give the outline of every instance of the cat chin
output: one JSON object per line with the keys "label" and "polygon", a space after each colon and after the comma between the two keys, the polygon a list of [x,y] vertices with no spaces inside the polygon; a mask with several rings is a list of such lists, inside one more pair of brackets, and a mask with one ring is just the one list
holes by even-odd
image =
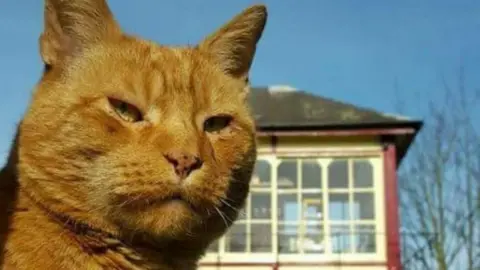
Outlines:
{"label": "cat chin", "polygon": [[128,228],[134,231],[142,231],[149,235],[160,238],[182,238],[191,236],[193,231],[202,224],[205,217],[194,210],[187,202],[180,200],[171,200],[147,205],[142,208],[130,209],[123,209],[116,213],[116,220]]}

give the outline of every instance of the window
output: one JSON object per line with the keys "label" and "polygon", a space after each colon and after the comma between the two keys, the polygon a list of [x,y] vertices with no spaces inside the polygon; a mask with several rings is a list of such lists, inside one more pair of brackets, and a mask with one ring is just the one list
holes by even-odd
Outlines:
{"label": "window", "polygon": [[[261,159],[257,161],[253,175],[249,199],[249,211],[247,211],[247,217],[249,228],[249,241],[251,246],[249,252],[256,253],[265,253],[272,252],[272,204],[271,175],[272,175],[270,162]],[[258,179],[258,182],[253,180]]]}
{"label": "window", "polygon": [[271,182],[271,167],[269,162],[264,160],[258,160],[255,166],[255,170],[252,177],[251,184],[254,187],[269,187]]}
{"label": "window", "polygon": [[[333,159],[328,166],[328,176],[329,218],[331,237],[331,249],[333,253],[371,253],[376,251],[375,246],[375,231],[375,214],[373,178],[373,168],[371,164],[368,160],[356,159]],[[364,248],[366,242],[369,242],[368,248]]]}
{"label": "window", "polygon": [[322,252],[324,251],[323,230],[323,221],[322,178],[321,167],[316,159],[285,159],[281,160],[277,168],[277,197],[278,207],[277,230],[279,235],[277,248],[279,254]]}
{"label": "window", "polygon": [[344,158],[340,159],[324,158],[280,158],[264,159],[259,158],[252,177],[251,190],[243,214],[224,237],[210,246],[209,253],[237,254],[241,253],[289,255],[296,254],[365,254],[377,252],[377,217],[375,211],[375,183],[374,174],[375,168],[371,158]]}
{"label": "window", "polygon": [[247,225],[245,221],[239,220],[239,221],[232,225],[232,226],[229,230],[225,236],[225,248],[226,252],[238,252],[243,253],[247,251]]}
{"label": "window", "polygon": [[[224,252],[229,253],[272,253],[272,203],[271,176],[271,166],[269,162],[262,160],[258,160],[256,164],[254,172],[252,176],[251,189],[250,194],[245,207],[241,212],[241,214],[235,223],[223,238],[224,244]],[[220,246],[217,242],[208,247],[210,252],[218,252]]]}

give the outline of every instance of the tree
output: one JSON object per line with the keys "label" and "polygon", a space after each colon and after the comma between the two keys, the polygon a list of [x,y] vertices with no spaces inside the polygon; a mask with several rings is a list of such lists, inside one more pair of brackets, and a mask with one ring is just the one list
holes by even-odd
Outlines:
{"label": "tree", "polygon": [[443,76],[439,95],[428,106],[424,127],[417,137],[405,161],[400,168],[399,175],[401,224],[404,231],[402,239],[402,259],[404,269],[437,269],[442,270],[457,269],[480,270],[480,121],[476,121],[480,115],[479,105],[480,91],[465,87],[465,72],[461,68],[454,87]]}

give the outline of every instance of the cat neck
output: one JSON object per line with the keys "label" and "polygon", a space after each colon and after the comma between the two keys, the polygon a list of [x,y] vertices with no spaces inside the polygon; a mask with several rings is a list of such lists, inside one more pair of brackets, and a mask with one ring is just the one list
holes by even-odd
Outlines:
{"label": "cat neck", "polygon": [[176,242],[165,240],[160,243],[157,240],[155,244],[142,238],[130,236],[124,237],[131,239],[128,241],[122,240],[121,237],[98,229],[84,223],[60,216],[56,219],[61,222],[65,229],[73,233],[74,236],[81,247],[90,254],[97,256],[101,255],[109,257],[113,256],[120,257],[125,261],[118,266],[129,269],[180,269],[184,270],[196,269],[196,263],[200,254],[194,252],[189,252],[189,246],[183,246]]}
{"label": "cat neck", "polygon": [[[35,254],[35,247],[29,250],[22,246],[25,241],[31,241],[43,245],[56,245],[50,249],[69,250],[67,258],[50,254],[51,261],[59,265],[64,265],[64,259],[82,260],[76,263],[93,265],[91,269],[134,269],[191,270],[195,269],[200,253],[188,243],[177,241],[157,241],[153,243],[137,236],[133,237],[116,235],[65,215],[53,212],[33,200],[28,193],[24,191],[20,184],[17,197],[18,201],[14,203],[12,214],[9,239],[11,243],[7,245],[8,253],[25,252],[29,254],[16,253],[20,257],[30,256],[32,261],[39,261],[40,254]],[[25,235],[27,231],[37,230],[39,231],[35,235],[29,234],[36,239],[26,239]],[[38,267],[34,269],[56,269],[46,266]],[[68,269],[77,269],[71,267]]]}

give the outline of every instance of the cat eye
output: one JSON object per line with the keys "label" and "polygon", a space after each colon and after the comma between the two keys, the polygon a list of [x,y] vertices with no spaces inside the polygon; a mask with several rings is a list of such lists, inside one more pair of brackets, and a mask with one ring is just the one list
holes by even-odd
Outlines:
{"label": "cat eye", "polygon": [[109,98],[108,100],[115,111],[124,121],[131,122],[136,122],[144,120],[142,114],[138,108],[133,105],[123,101],[117,99]]}
{"label": "cat eye", "polygon": [[204,131],[207,132],[211,133],[218,132],[229,126],[232,120],[232,117],[223,115],[221,116],[214,116],[207,119],[204,123]]}

